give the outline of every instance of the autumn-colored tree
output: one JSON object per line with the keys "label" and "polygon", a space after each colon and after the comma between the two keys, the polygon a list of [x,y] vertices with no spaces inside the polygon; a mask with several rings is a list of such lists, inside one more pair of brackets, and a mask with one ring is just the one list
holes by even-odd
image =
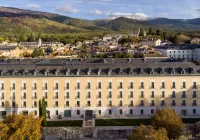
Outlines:
{"label": "autumn-colored tree", "polygon": [[184,124],[183,124],[181,119],[177,113],[176,115],[176,112],[172,109],[165,107],[161,108],[163,109],[157,109],[155,114],[153,118],[152,119],[152,125],[153,125],[155,129],[164,128],[168,131],[167,132],[169,139],[177,139],[183,134]]}
{"label": "autumn-colored tree", "polygon": [[22,113],[18,115],[13,115],[7,116],[5,120],[4,121],[0,123],[0,139],[3,140],[37,140],[41,139],[41,126],[42,118],[36,118],[32,113],[27,116],[24,116]]}
{"label": "autumn-colored tree", "polygon": [[167,136],[167,131],[163,128],[158,129],[160,130],[156,130],[151,126],[146,126],[142,125],[140,126],[134,130],[133,135],[129,140],[169,140]]}

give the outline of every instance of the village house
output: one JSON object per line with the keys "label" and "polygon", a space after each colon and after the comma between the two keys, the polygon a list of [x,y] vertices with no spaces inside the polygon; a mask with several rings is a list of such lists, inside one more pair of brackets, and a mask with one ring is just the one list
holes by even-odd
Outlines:
{"label": "village house", "polygon": [[160,39],[152,38],[151,39],[147,38],[148,39],[143,39],[140,43],[141,45],[152,46],[160,46],[162,41]]}
{"label": "village house", "polygon": [[191,44],[200,44],[200,38],[194,38],[191,40]]}

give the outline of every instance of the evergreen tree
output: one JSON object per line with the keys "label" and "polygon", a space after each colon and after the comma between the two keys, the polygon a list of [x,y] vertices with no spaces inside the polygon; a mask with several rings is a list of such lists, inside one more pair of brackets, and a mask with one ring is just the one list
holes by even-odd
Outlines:
{"label": "evergreen tree", "polygon": [[149,30],[148,34],[151,35],[152,35],[153,31],[152,28],[149,28]]}
{"label": "evergreen tree", "polygon": [[156,35],[159,36],[161,35],[161,31],[160,30],[156,30]]}
{"label": "evergreen tree", "polygon": [[141,27],[140,30],[139,36],[144,36],[144,31]]}
{"label": "evergreen tree", "polygon": [[39,116],[42,117],[43,117],[42,124],[42,126],[47,126],[46,115],[46,105],[44,97],[42,100],[39,100]]}

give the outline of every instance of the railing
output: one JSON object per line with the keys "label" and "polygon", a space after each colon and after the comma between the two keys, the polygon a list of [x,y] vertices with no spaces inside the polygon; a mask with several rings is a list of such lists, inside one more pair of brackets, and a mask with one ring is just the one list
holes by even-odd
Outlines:
{"label": "railing", "polygon": [[32,99],[37,99],[37,96],[33,96]]}

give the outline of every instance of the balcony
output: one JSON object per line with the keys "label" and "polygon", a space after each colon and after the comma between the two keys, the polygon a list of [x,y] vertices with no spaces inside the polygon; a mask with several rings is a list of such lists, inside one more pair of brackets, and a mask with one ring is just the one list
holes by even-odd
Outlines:
{"label": "balcony", "polygon": [[197,86],[193,86],[192,89],[197,89]]}
{"label": "balcony", "polygon": [[187,98],[187,96],[186,95],[182,95],[182,98]]}
{"label": "balcony", "polygon": [[21,108],[26,108],[27,106],[26,105],[22,105]]}
{"label": "balcony", "polygon": [[37,96],[33,96],[32,99],[37,99]]}
{"label": "balcony", "polygon": [[185,103],[180,104],[183,106],[184,106],[188,105]]}
{"label": "balcony", "polygon": [[0,108],[4,108],[6,106],[4,105],[0,105]]}
{"label": "balcony", "polygon": [[161,86],[160,89],[165,89],[165,86]]}
{"label": "balcony", "polygon": [[37,87],[32,87],[32,90],[37,90]]}
{"label": "balcony", "polygon": [[26,90],[26,87],[21,87],[21,90]]}
{"label": "balcony", "polygon": [[155,106],[155,103],[151,103],[150,106],[153,106],[151,107]]}
{"label": "balcony", "polygon": [[112,89],[112,86],[108,86],[107,89]]}
{"label": "balcony", "polygon": [[64,87],[64,90],[69,90],[69,87]]}
{"label": "balcony", "polygon": [[192,103],[192,106],[197,106],[197,103]]}
{"label": "balcony", "polygon": [[123,89],[123,86],[118,86],[118,89]]}
{"label": "balcony", "polygon": [[80,104],[76,104],[75,107],[80,107]]}
{"label": "balcony", "polygon": [[42,90],[48,90],[48,87],[43,87]]}
{"label": "balcony", "polygon": [[68,99],[70,98],[70,96],[66,96],[63,98]]}
{"label": "balcony", "polygon": [[176,89],[176,87],[175,86],[171,86],[171,89]]}
{"label": "balcony", "polygon": [[90,86],[86,86],[86,90],[88,90],[92,88]]}
{"label": "balcony", "polygon": [[119,99],[123,98],[123,96],[119,95],[118,97]]}
{"label": "balcony", "polygon": [[75,99],[80,99],[80,96],[76,96]]}
{"label": "balcony", "polygon": [[172,103],[171,106],[176,106],[176,103]]}
{"label": "balcony", "polygon": [[142,95],[139,96],[140,99],[145,97]]}
{"label": "balcony", "polygon": [[192,98],[197,98],[197,95],[193,95]]}
{"label": "balcony", "polygon": [[26,96],[22,96],[22,100],[25,100],[26,98]]}
{"label": "balcony", "polygon": [[52,97],[55,99],[56,99],[60,98],[57,96]]}
{"label": "balcony", "polygon": [[59,88],[57,87],[52,88],[55,90],[59,90]]}
{"label": "balcony", "polygon": [[181,86],[181,89],[186,89],[186,86]]}
{"label": "balcony", "polygon": [[96,89],[102,89],[102,87],[101,86],[97,86]]}
{"label": "balcony", "polygon": [[129,95],[129,99],[133,99],[135,97],[133,95]]}
{"label": "balcony", "polygon": [[150,95],[150,98],[155,98],[155,96],[154,95]]}
{"label": "balcony", "polygon": [[86,99],[90,99],[92,97],[90,96],[86,96]]}
{"label": "balcony", "polygon": [[111,99],[113,97],[111,96],[107,96],[108,99]]}
{"label": "balcony", "polygon": [[117,105],[120,107],[121,107],[124,105],[122,104]]}
{"label": "balcony", "polygon": [[161,95],[160,98],[165,98],[165,96]]}
{"label": "balcony", "polygon": [[161,103],[160,106],[165,106],[166,104],[165,103]]}
{"label": "balcony", "polygon": [[129,86],[128,89],[133,89],[134,87],[133,86]]}
{"label": "balcony", "polygon": [[139,89],[144,89],[144,86],[140,86]]}
{"label": "balcony", "polygon": [[58,108],[58,104],[57,104],[53,106],[55,107],[53,108]]}
{"label": "balcony", "polygon": [[4,96],[2,96],[1,98],[0,96],[0,100],[4,100]]}
{"label": "balcony", "polygon": [[112,104],[108,104],[107,108],[108,107],[112,107]]}
{"label": "balcony", "polygon": [[80,87],[75,87],[75,90],[80,90]]}
{"label": "balcony", "polygon": [[97,107],[101,107],[102,105],[101,104],[97,104]]}
{"label": "balcony", "polygon": [[155,89],[155,86],[150,86],[150,89]]}
{"label": "balcony", "polygon": [[14,100],[16,99],[15,96],[13,96],[9,99]]}
{"label": "balcony", "polygon": [[11,87],[10,90],[15,90],[15,87]]}
{"label": "balcony", "polygon": [[37,108],[37,105],[33,105],[32,108]]}
{"label": "balcony", "polygon": [[97,99],[101,99],[103,97],[99,95],[98,94]]}

